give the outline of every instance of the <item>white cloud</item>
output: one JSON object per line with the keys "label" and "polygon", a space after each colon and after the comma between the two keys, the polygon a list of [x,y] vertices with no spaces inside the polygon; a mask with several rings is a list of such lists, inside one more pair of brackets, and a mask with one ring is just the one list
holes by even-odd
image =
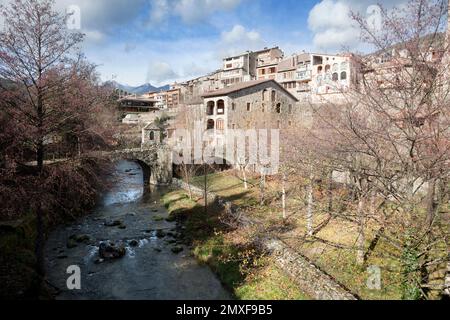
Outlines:
{"label": "white cloud", "polygon": [[169,8],[169,2],[166,0],[153,0],[150,13],[150,22],[153,23],[161,23],[168,16],[170,11]]}
{"label": "white cloud", "polygon": [[97,30],[84,30],[85,38],[87,42],[96,43],[102,42],[105,38],[105,35],[101,32]]}
{"label": "white cloud", "polygon": [[318,4],[310,11],[308,21],[309,28],[313,31],[320,31],[325,29],[336,28],[348,28],[350,23],[349,15],[350,13],[350,8],[348,5],[341,2],[336,2],[332,0],[324,0]]}
{"label": "white cloud", "polygon": [[313,42],[315,47],[320,50],[339,50],[343,48],[356,49],[360,49],[360,45],[359,41],[360,35],[360,31],[350,16],[352,12],[365,14],[372,25],[380,25],[380,21],[373,17],[374,11],[374,5],[379,4],[389,7],[406,2],[406,0],[384,0],[380,1],[364,0],[323,0],[315,5],[309,14],[308,23],[309,28],[314,34]]}
{"label": "white cloud", "polygon": [[260,49],[264,46],[265,42],[257,31],[253,30],[248,30],[241,25],[235,25],[230,31],[226,31],[222,32],[221,37],[219,52],[222,56],[225,55],[232,55],[240,53],[247,50],[253,50]]}
{"label": "white cloud", "polygon": [[149,66],[147,73],[147,82],[152,82],[158,85],[169,81],[173,81],[179,77],[168,63],[164,62],[152,62]]}

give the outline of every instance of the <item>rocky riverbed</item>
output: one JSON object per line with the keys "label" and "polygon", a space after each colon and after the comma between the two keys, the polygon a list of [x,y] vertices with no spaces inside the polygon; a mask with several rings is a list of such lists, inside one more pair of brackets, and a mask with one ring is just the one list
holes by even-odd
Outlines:
{"label": "rocky riverbed", "polygon": [[[117,163],[116,174],[111,179],[113,187],[104,197],[102,204],[91,214],[72,224],[60,227],[51,233],[46,245],[46,264],[49,283],[58,290],[57,299],[69,300],[98,299],[106,300],[115,299],[147,299],[151,300],[178,299],[200,300],[209,299],[230,299],[229,295],[209,268],[198,264],[184,241],[182,234],[182,227],[169,220],[167,210],[160,204],[160,195],[164,190],[145,190],[142,171],[137,163],[127,161]],[[68,290],[66,282],[69,276],[67,270],[69,266],[78,266],[81,271],[81,290]]]}

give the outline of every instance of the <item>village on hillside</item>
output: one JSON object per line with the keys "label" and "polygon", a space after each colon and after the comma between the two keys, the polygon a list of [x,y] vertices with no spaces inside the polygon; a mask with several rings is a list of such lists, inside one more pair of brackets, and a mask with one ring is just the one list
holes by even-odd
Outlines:
{"label": "village on hillside", "polygon": [[[272,316],[287,308],[299,313],[301,300],[449,300],[450,287],[450,0],[397,0],[402,5],[369,5],[363,0],[314,0],[295,5],[291,1],[195,0],[163,0],[153,1],[69,0],[77,3],[66,8],[62,0],[0,0],[0,300],[149,300],[174,302],[151,304],[148,310],[181,316],[241,315]],[[146,80],[162,87],[147,84],[137,87],[122,85],[115,80],[133,83],[143,78],[145,60],[149,60]],[[354,46],[340,53],[329,53],[344,38]],[[220,69],[198,77],[217,64],[219,60]],[[317,52],[305,52],[298,48],[317,48]],[[121,311],[116,305],[101,310]],[[264,47],[270,41],[280,46]]]}

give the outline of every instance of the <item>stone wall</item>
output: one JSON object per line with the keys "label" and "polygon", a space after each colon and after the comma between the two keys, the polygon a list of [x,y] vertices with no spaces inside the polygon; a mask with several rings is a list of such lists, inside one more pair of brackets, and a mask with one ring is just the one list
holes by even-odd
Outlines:
{"label": "stone wall", "polygon": [[[228,117],[227,122],[228,128],[232,128],[234,124],[237,129],[258,128],[278,129],[278,122],[280,122],[280,129],[289,127],[289,123],[293,124],[302,120],[302,105],[298,103],[289,95],[277,85],[271,82],[266,82],[251,88],[245,89],[230,95],[230,101],[227,110]],[[271,94],[272,90],[276,92],[276,97],[272,103]],[[277,112],[277,104],[281,105],[280,113]],[[263,102],[263,90],[266,90],[265,99]],[[247,104],[250,103],[250,111],[247,111]],[[235,108],[232,111],[231,103],[234,103]]]}
{"label": "stone wall", "polygon": [[265,248],[275,257],[277,265],[309,296],[317,300],[357,300],[356,296],[352,294],[349,290],[345,288],[334,279],[311,262],[307,258],[290,248],[280,240],[276,239],[271,239],[264,242]]}
{"label": "stone wall", "polygon": [[[259,245],[269,252],[275,259],[276,263],[299,287],[302,291],[312,298],[318,300],[356,300],[358,298],[329,275],[320,269],[307,258],[290,248],[279,239],[269,238],[259,238]],[[226,214],[230,216],[243,227],[251,226],[255,223],[241,212],[237,206],[230,202],[225,201],[211,192],[208,196],[209,201],[215,201],[225,209]],[[173,179],[173,185],[188,191],[189,185],[178,179]],[[203,190],[197,187],[191,186],[191,191],[197,196],[203,196]]]}
{"label": "stone wall", "polygon": [[[190,186],[182,180],[174,178],[172,181],[173,186],[184,190],[189,191],[189,187],[193,195],[197,197],[204,197],[204,190],[195,186],[192,185]],[[208,192],[208,201],[209,203],[213,203],[217,201],[217,196],[213,193]]]}

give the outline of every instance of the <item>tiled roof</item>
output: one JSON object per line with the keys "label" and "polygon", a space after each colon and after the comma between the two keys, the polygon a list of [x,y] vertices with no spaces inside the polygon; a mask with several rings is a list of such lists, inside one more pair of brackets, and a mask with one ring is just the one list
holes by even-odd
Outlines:
{"label": "tiled roof", "polygon": [[278,87],[287,94],[293,99],[298,102],[298,99],[285,89],[279,84],[274,80],[270,80],[264,79],[262,80],[256,80],[244,82],[239,83],[235,85],[227,87],[226,88],[210,92],[205,93],[201,96],[204,98],[209,98],[213,97],[226,96],[236,92],[256,86],[265,83],[271,82]]}
{"label": "tiled roof", "polygon": [[213,97],[229,95],[229,94],[245,89],[250,88],[263,83],[272,81],[274,80],[269,80],[265,79],[263,80],[256,80],[244,82],[241,82],[237,84],[218,90],[210,92],[205,93],[204,92],[203,97]]}

